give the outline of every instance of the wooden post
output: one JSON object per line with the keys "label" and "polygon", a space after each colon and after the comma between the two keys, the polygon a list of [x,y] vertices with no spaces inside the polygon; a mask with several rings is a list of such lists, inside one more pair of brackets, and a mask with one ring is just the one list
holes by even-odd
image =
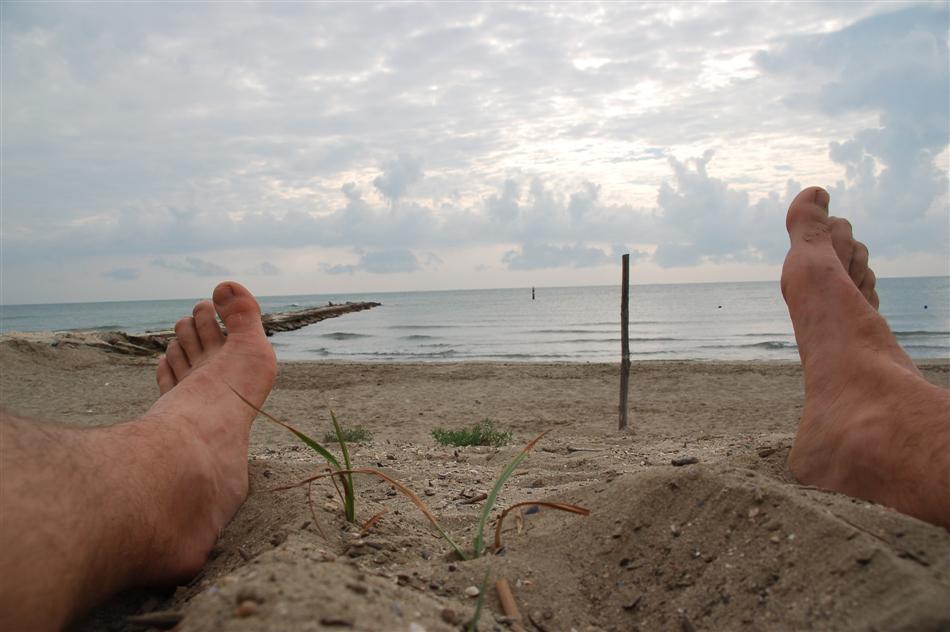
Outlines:
{"label": "wooden post", "polygon": [[621,364],[619,418],[619,430],[626,430],[628,425],[628,393],[630,364],[629,349],[629,334],[628,330],[629,320],[629,254],[623,254],[622,259],[622,286],[621,309]]}

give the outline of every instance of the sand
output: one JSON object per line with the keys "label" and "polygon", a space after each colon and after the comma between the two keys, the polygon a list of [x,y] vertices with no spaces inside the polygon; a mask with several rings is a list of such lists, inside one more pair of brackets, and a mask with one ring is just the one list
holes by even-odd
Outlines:
{"label": "sand", "polygon": [[[466,502],[488,489],[503,466],[537,433],[549,431],[500,494],[498,509],[520,501],[543,500],[574,503],[591,509],[587,517],[545,510],[505,520],[504,553],[461,562],[408,501],[374,478],[357,478],[359,521],[388,510],[366,534],[346,522],[330,483],[314,486],[315,525],[304,488],[272,491],[322,469],[319,459],[286,431],[258,419],[251,434],[251,496],[221,537],[204,571],[188,585],[165,591],[140,591],[117,597],[76,627],[80,630],[144,630],[126,617],[157,612],[180,630],[315,630],[444,631],[465,629],[477,602],[465,592],[491,573],[479,630],[515,630],[504,617],[492,582],[507,578],[528,630],[950,630],[950,533],[881,506],[797,484],[784,466],[803,402],[800,367],[789,363],[647,362],[633,366],[631,432],[617,432],[618,367],[604,364],[388,364],[284,363],[265,409],[321,439],[329,427],[328,404],[346,427],[366,427],[373,440],[351,446],[354,464],[378,468],[418,491],[456,540],[470,548],[482,502]],[[0,341],[0,390],[3,406],[21,414],[83,424],[111,424],[144,412],[157,395],[154,359],[118,355],[90,348],[51,348],[40,341]],[[441,448],[429,435],[434,427],[459,428],[489,418],[514,434],[508,447]],[[921,366],[929,381],[950,387],[950,362],[925,362]]]}

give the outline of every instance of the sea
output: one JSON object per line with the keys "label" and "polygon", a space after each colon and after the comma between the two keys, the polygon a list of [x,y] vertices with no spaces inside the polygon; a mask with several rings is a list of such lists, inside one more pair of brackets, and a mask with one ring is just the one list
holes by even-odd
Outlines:
{"label": "sea", "polygon": [[[259,297],[263,312],[281,311],[349,301],[378,301],[383,306],[326,320],[296,331],[275,334],[271,339],[280,360],[336,360],[390,362],[498,361],[617,362],[621,353],[620,286],[595,287],[545,287],[531,288],[274,296]],[[797,347],[778,282],[631,285],[629,331],[631,358],[638,360],[798,360]],[[189,313],[196,299],[0,306],[0,331],[120,330],[135,333],[169,328],[179,316]],[[881,310],[903,348],[915,359],[950,358],[950,277],[885,278],[878,281]]]}

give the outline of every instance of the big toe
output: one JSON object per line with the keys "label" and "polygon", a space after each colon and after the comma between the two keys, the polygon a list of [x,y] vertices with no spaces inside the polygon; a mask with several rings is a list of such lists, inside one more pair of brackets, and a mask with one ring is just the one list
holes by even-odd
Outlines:
{"label": "big toe", "polygon": [[260,316],[260,306],[251,293],[241,285],[235,282],[229,281],[219,284],[215,289],[212,297],[215,309],[225,325],[228,335],[263,334],[263,329]]}
{"label": "big toe", "polygon": [[818,229],[825,230],[821,227],[826,227],[829,219],[829,211],[830,195],[820,187],[808,187],[799,193],[790,204],[786,219],[786,226],[792,242],[812,234]]}

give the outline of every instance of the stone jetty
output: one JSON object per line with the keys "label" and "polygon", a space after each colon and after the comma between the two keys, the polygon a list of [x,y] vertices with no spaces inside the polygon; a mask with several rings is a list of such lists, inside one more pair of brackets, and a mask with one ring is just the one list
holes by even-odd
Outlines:
{"label": "stone jetty", "polygon": [[[119,331],[84,331],[15,333],[5,334],[2,338],[38,344],[47,344],[54,347],[62,346],[91,347],[128,355],[150,356],[162,354],[175,334],[173,329],[134,334]],[[378,302],[347,302],[291,311],[262,314],[262,323],[268,337],[278,332],[292,331],[327,319],[380,306]]]}

